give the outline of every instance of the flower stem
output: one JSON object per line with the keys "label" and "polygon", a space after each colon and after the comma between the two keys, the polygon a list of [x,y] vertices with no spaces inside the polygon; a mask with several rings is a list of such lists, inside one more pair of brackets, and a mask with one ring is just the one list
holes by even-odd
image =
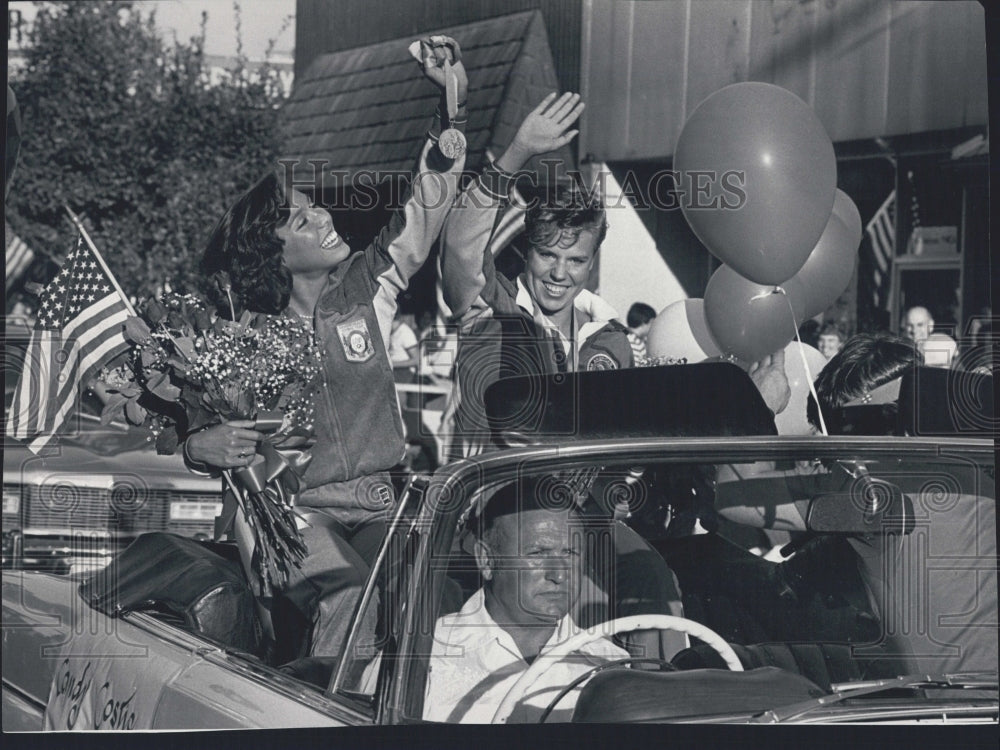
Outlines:
{"label": "flower stem", "polygon": [[164,323],[161,321],[159,325],[161,329],[168,337],[174,345],[175,351],[179,353],[189,364],[191,361],[184,353],[177,344],[177,342]]}

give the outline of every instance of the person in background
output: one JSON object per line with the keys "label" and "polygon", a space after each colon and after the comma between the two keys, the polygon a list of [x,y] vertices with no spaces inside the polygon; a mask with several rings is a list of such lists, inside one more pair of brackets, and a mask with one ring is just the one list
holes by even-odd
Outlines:
{"label": "person in background", "polygon": [[650,305],[640,302],[636,302],[629,309],[626,322],[629,330],[627,336],[632,349],[634,361],[638,365],[644,363],[648,358],[646,341],[652,321],[656,318],[656,312]]}
{"label": "person in background", "polygon": [[934,320],[927,308],[920,306],[914,306],[907,310],[903,317],[902,330],[904,336],[919,345],[921,341],[925,341],[934,330]]}
{"label": "person in background", "polygon": [[392,322],[389,344],[389,357],[394,369],[407,368],[414,368],[417,362],[417,352],[419,341],[414,330],[413,315],[397,315]]}
{"label": "person in background", "polygon": [[823,325],[819,332],[816,347],[821,354],[829,360],[838,353],[844,344],[845,338],[842,330],[834,321],[829,321]]}
{"label": "person in background", "polygon": [[957,355],[957,343],[948,335],[934,332],[935,321],[926,307],[916,306],[908,309],[903,318],[903,332],[906,338],[914,342],[923,356],[923,363],[927,366],[949,368]]}

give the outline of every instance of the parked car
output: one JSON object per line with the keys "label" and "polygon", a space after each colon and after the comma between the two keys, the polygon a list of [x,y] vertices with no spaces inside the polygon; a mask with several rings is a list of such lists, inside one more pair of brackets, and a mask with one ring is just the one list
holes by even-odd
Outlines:
{"label": "parked car", "polygon": [[[4,435],[2,530],[2,568],[45,569],[61,573],[105,565],[141,533],[163,531],[204,539],[212,537],[215,517],[221,507],[221,480],[190,474],[180,456],[157,456],[150,431],[118,422],[102,425],[100,420],[101,400],[90,392],[82,394],[59,436],[39,456],[31,452],[24,443]],[[9,416],[14,389],[21,370],[29,331],[7,326],[5,341],[5,423]]]}
{"label": "parked car", "polygon": [[[621,400],[657,391],[679,412],[690,411],[691,391],[651,367],[598,403],[586,386],[609,376],[592,372],[560,380],[570,390],[561,396],[542,392],[541,443],[521,446],[446,465],[429,479],[410,479],[354,615],[344,654],[269,664],[254,632],[233,625],[253,619],[253,607],[233,550],[162,534],[146,534],[118,559],[116,575],[62,576],[6,570],[3,577],[3,718],[5,729],[205,729],[421,723],[436,619],[457,609],[481,584],[467,537],[493,489],[526,477],[577,493],[588,516],[595,518],[585,585],[573,616],[592,638],[616,635],[635,658],[670,662],[657,672],[638,662],[597,670],[577,689],[575,710],[565,717],[578,722],[832,723],[879,722],[994,723],[998,722],[994,452],[992,441],[979,437],[788,437],[739,435],[739,410],[754,387],[746,380],[717,393],[723,418],[706,437],[648,436],[670,407],[643,397],[641,413]],[[759,540],[760,526],[791,528],[792,508],[807,533],[789,542],[798,549],[786,562],[772,563],[747,551]],[[521,679],[493,719],[505,723],[529,686]],[[686,366],[696,388],[706,383],[703,371]],[[613,424],[625,413],[636,436]],[[540,657],[528,671],[534,676],[550,663]],[[669,600],[679,588],[683,618]],[[552,700],[554,719],[565,694]]]}

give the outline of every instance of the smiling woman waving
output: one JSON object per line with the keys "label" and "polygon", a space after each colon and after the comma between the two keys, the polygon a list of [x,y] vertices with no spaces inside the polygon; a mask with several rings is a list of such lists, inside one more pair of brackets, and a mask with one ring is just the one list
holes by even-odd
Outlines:
{"label": "smiling woman waving", "polygon": [[[442,91],[438,120],[451,126],[439,135],[429,133],[405,203],[364,251],[353,254],[334,228],[329,213],[289,186],[277,172],[268,173],[226,212],[209,241],[202,265],[208,274],[226,272],[236,306],[254,312],[297,317],[312,322],[317,342],[324,353],[323,384],[314,397],[316,440],[295,507],[309,553],[300,571],[293,571],[285,596],[312,626],[311,655],[337,655],[356,599],[384,533],[395,499],[388,472],[404,455],[404,435],[387,348],[398,295],[425,261],[452,204],[465,157],[460,129],[466,118],[467,79],[456,41],[437,35],[420,41],[413,49],[423,71]],[[184,450],[190,464],[221,468],[248,466],[262,437],[249,422],[228,422],[189,436]],[[305,648],[288,656],[304,656]]]}

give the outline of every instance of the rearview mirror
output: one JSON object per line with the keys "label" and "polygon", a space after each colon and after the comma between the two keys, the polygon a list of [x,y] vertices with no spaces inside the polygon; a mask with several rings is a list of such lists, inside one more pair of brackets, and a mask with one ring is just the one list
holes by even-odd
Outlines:
{"label": "rearview mirror", "polygon": [[807,529],[817,532],[853,534],[908,534],[913,530],[915,520],[912,500],[893,484],[866,475],[857,481],[849,491],[817,495],[810,500],[806,517]]}

